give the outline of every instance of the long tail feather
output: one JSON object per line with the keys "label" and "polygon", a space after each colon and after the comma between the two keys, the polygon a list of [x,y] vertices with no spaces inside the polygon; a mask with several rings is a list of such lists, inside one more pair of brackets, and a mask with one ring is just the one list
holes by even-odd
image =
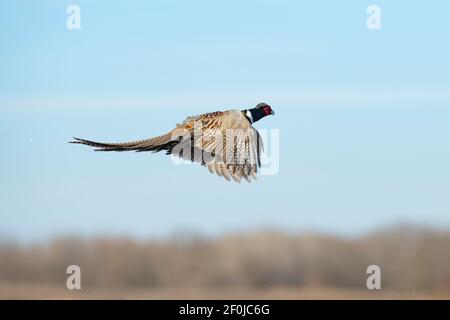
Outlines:
{"label": "long tail feather", "polygon": [[118,143],[104,143],[73,137],[74,140],[69,142],[70,143],[87,145],[96,148],[95,151],[159,151],[164,150],[164,145],[171,142],[171,134],[167,132],[167,134],[143,140],[134,141],[130,142]]}

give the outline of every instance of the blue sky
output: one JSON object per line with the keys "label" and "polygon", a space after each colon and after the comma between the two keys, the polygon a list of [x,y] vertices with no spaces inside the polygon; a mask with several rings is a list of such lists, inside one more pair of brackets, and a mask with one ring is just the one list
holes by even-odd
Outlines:
{"label": "blue sky", "polygon": [[[271,228],[355,234],[396,222],[424,223],[450,228],[450,52],[448,15],[450,4],[447,0],[419,4],[406,1],[348,1],[336,3],[329,1],[223,1],[122,1],[48,1],[2,1],[0,5],[0,223],[0,233],[19,239],[31,241],[68,233],[87,235],[110,233],[141,237],[166,236],[182,231],[213,235],[233,231]],[[255,127],[280,130],[280,169],[278,175],[261,177],[257,183],[236,185],[213,176],[203,168],[196,166],[176,166],[163,154],[95,153],[84,147],[66,144],[72,136],[111,141],[143,138],[164,133],[187,116],[216,110],[251,107],[261,101],[271,103],[277,116],[261,120]],[[366,8],[372,4],[380,5],[382,15],[382,29],[377,31],[366,29]],[[75,3],[81,8],[81,30],[68,31],[66,7]]]}

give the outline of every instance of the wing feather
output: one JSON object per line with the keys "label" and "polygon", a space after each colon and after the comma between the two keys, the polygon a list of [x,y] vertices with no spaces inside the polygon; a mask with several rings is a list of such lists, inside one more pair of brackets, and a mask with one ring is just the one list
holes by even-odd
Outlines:
{"label": "wing feather", "polygon": [[[192,144],[191,149],[202,150],[208,158],[203,158],[202,164],[206,166],[210,172],[221,176],[230,181],[232,179],[237,182],[240,182],[242,178],[250,182],[252,179],[256,179],[257,169],[260,165],[260,150],[262,146],[258,132],[252,127],[250,123],[241,111],[235,110],[223,112],[216,112],[195,117],[189,117],[179,126],[189,130],[191,139],[189,142]],[[183,150],[189,149],[188,145],[181,144],[178,146],[183,148]],[[179,150],[171,153],[180,156]],[[183,158],[188,158],[183,154]],[[187,141],[186,137],[183,141]]]}

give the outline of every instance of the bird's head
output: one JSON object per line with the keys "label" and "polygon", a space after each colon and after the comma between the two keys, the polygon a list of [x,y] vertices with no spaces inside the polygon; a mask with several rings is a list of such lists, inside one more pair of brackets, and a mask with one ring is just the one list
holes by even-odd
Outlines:
{"label": "bird's head", "polygon": [[265,103],[259,103],[256,107],[255,109],[259,109],[263,111],[264,115],[264,116],[273,115],[275,114],[270,105],[269,105]]}
{"label": "bird's head", "polygon": [[270,105],[269,105],[265,103],[259,103],[256,107],[251,109],[245,110],[246,115],[250,120],[253,123],[257,121],[266,116],[275,114]]}

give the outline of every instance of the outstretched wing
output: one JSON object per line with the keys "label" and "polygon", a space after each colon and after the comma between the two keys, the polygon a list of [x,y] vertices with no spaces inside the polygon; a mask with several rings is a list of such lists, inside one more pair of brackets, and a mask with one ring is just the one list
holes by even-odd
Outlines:
{"label": "outstretched wing", "polygon": [[262,143],[257,130],[252,127],[250,123],[241,111],[235,110],[223,112],[216,112],[186,119],[180,126],[185,135],[181,138],[180,143],[173,147],[170,151],[170,153],[188,160],[198,162],[207,167],[211,172],[223,177],[228,180],[232,179],[239,183],[243,178],[250,182],[252,178],[256,179],[257,170],[260,165],[260,155],[262,148]]}

